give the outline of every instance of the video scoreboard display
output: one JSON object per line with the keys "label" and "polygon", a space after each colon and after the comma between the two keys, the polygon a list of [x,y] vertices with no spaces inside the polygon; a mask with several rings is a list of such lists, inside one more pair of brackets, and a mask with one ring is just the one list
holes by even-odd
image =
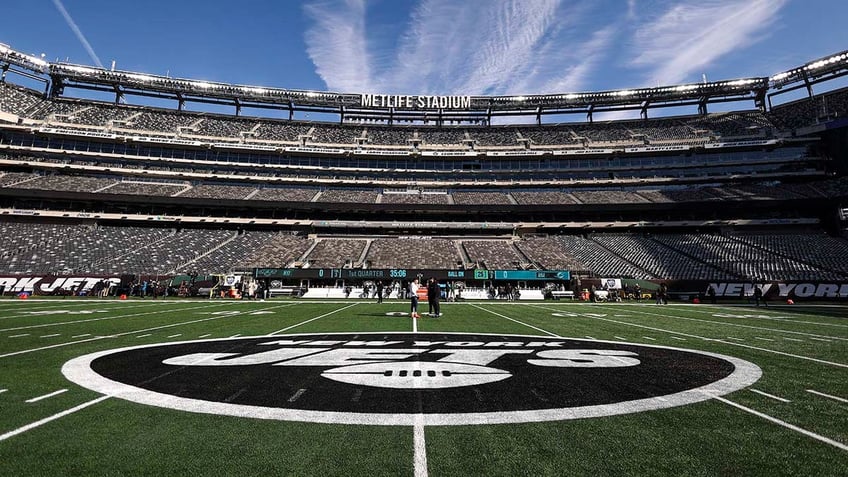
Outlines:
{"label": "video scoreboard display", "polygon": [[440,280],[463,281],[507,280],[514,281],[530,281],[534,280],[561,281],[566,281],[570,279],[570,272],[563,270],[487,270],[483,269],[467,270],[398,269],[349,269],[327,268],[306,269],[294,268],[257,268],[254,274],[256,278],[292,279],[361,280],[406,281],[418,278],[426,279],[432,277]]}
{"label": "video scoreboard display", "polygon": [[561,280],[566,281],[570,279],[570,272],[562,270],[494,270],[495,280]]}

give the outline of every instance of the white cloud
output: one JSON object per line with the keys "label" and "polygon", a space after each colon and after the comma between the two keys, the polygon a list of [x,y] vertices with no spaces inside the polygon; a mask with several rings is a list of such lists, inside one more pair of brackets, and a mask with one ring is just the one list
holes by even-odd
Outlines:
{"label": "white cloud", "polygon": [[336,89],[343,92],[354,92],[367,91],[371,82],[370,56],[367,48],[365,19],[366,15],[365,0],[327,0],[309,3],[304,6],[304,11],[315,23],[312,27],[306,30],[305,37],[307,52],[316,67],[316,71],[330,89]]}
{"label": "white cloud", "polygon": [[591,75],[603,60],[607,51],[609,50],[618,34],[618,25],[610,25],[594,32],[590,38],[576,48],[577,53],[576,57],[572,59],[571,63],[563,68],[564,75],[545,78],[543,83],[531,87],[528,91],[537,91],[543,93],[576,92],[585,89]]}
{"label": "white cloud", "polygon": [[687,0],[676,3],[657,18],[637,28],[634,39],[634,58],[630,65],[652,70],[646,84],[672,84],[687,81],[695,81],[705,68],[726,54],[742,50],[763,39],[788,0]]}
{"label": "white cloud", "polygon": [[[619,32],[608,22],[597,25],[597,17],[597,3],[589,0],[438,0],[421,0],[412,10],[394,49],[387,40],[369,43],[368,35],[381,30],[379,25],[366,25],[366,5],[363,0],[320,0],[308,4],[304,9],[313,22],[306,32],[307,51],[321,77],[329,89],[348,92],[370,92],[412,94],[511,94],[570,91],[580,89]],[[596,25],[594,32],[585,32]]]}

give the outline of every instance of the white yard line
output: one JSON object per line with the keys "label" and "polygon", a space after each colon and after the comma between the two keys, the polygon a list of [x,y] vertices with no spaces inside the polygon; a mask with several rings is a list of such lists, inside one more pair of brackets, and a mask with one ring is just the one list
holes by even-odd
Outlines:
{"label": "white yard line", "polygon": [[[147,312],[122,315],[109,316],[97,318],[93,318],[73,321],[51,323],[35,325],[22,326],[4,329],[0,329],[0,332],[20,330],[53,326],[70,325],[89,322],[127,318],[174,311],[173,312],[199,308],[197,307],[192,307],[190,308],[176,308],[168,310],[156,310]],[[223,303],[216,303],[212,305],[208,304],[203,307],[218,306],[225,304]]]}
{"label": "white yard line", "polygon": [[75,335],[70,338],[78,338],[82,337],[91,336],[91,334],[90,334],[86,334]]}
{"label": "white yard line", "polygon": [[[96,306],[101,307],[105,305],[121,305],[120,303],[110,302],[104,302],[71,303],[59,303],[55,306],[47,308],[37,308],[35,309],[31,308],[23,314],[0,317],[0,320],[5,320],[19,318],[29,318],[41,316],[55,316],[51,314],[44,314],[32,313],[30,312],[48,311],[56,309],[60,309],[77,306]],[[126,306],[120,307],[120,309],[137,308],[146,305],[137,305],[133,306]],[[110,311],[119,308],[119,306],[114,306]]]}
{"label": "white yard line", "polygon": [[848,446],[836,441],[796,426],[776,418],[757,411],[721,397],[717,396],[712,396],[712,398],[741,410],[762,418],[786,428],[802,434],[825,443],[840,449],[844,451],[848,451]]}
{"label": "white yard line", "polygon": [[686,341],[686,339],[684,338],[679,337],[675,336],[670,336],[671,339],[674,339],[682,341]]}
{"label": "white yard line", "polygon": [[57,334],[59,333],[55,334],[51,334],[40,336],[40,338],[47,338],[61,336],[61,334]]}
{"label": "white yard line", "polygon": [[755,337],[755,339],[761,340],[764,341],[773,342],[776,340],[767,338],[759,337]]}
{"label": "white yard line", "polygon": [[[423,413],[419,412],[414,416],[413,433],[413,437],[414,451],[413,455],[414,477],[428,477],[428,471],[425,434],[425,418]],[[411,317],[413,333],[418,333],[418,319]]]}
{"label": "white yard line", "polygon": [[[579,316],[592,319],[621,324],[656,331],[698,339],[711,342],[716,342],[780,355],[844,368],[848,368],[848,364],[833,362],[806,356],[783,352],[775,350],[748,345],[720,339],[709,338],[691,334],[649,326],[594,316],[589,316],[581,313]],[[530,305],[538,308],[547,309],[536,305]]]}
{"label": "white yard line", "polygon": [[764,392],[756,389],[750,388],[750,391],[775,400],[786,403],[790,403],[791,401],[787,399],[767,393]]}
{"label": "white yard line", "polygon": [[[475,304],[470,304],[471,306],[495,315],[513,322],[520,324],[524,326],[538,331],[554,337],[561,337],[556,334],[526,323],[520,321],[506,316],[488,309],[479,306]],[[590,337],[589,337],[591,339],[595,339]]]}
{"label": "white yard line", "polygon": [[[738,319],[761,319],[777,321],[789,323],[808,324],[825,326],[844,327],[848,328],[848,325],[843,324],[815,322],[796,320],[789,318],[785,318],[757,315],[747,315]],[[746,311],[738,308],[734,308],[719,306],[711,306],[712,309],[703,309],[699,307],[691,307],[687,309],[698,313],[713,314],[715,308],[723,309],[737,313]],[[768,313],[768,310],[754,308],[752,311],[756,311],[758,313]],[[674,306],[682,306],[680,305],[671,305]],[[781,311],[779,312],[783,313],[786,311]],[[792,313],[792,311],[787,312]]]}
{"label": "white yard line", "polygon": [[306,324],[319,319],[339,312],[350,308],[357,305],[358,303],[352,304],[310,319],[290,326],[274,332],[268,334],[268,336],[272,336]]}
{"label": "white yard line", "polygon": [[627,341],[627,339],[622,337],[616,336],[614,336],[614,338],[619,340],[626,341]]}
{"label": "white yard line", "polygon": [[738,341],[744,341],[746,340],[736,337],[727,337],[727,339]]}
{"label": "white yard line", "polygon": [[782,338],[785,340],[797,342],[803,342],[804,340],[793,338],[787,337]]}
{"label": "white yard line", "polygon": [[428,470],[424,424],[424,415],[420,413],[415,415],[413,429],[414,451],[414,477],[428,477]]}
{"label": "white yard line", "polygon": [[16,338],[28,336],[30,335],[29,333],[26,333],[22,334],[18,334],[9,336],[8,338]]}
{"label": "white yard line", "polygon": [[778,329],[733,323],[687,317],[676,315],[670,315],[654,313],[632,310],[633,313],[652,316],[669,319],[677,319],[722,325],[725,326],[732,326],[750,329],[753,329],[778,333],[784,333],[805,336],[810,336],[822,338],[827,338],[848,341],[848,338],[836,337],[825,335],[809,333]]}
{"label": "white yard line", "polygon": [[212,335],[210,334],[205,334],[198,337],[200,338],[204,338]]}
{"label": "white yard line", "polygon": [[811,340],[812,340],[824,342],[832,342],[832,340],[828,339],[819,338],[813,337],[808,338]]}
{"label": "white yard line", "polygon": [[33,398],[30,399],[25,401],[25,403],[32,403],[36,402],[52,397],[62,394],[68,391],[68,389],[61,389],[54,392],[41,396]]}
{"label": "white yard line", "polygon": [[[207,318],[176,323],[126,332],[105,336],[97,336],[87,339],[68,342],[24,350],[4,354],[0,354],[0,358],[15,356],[28,353],[83,343],[110,338],[115,338],[128,335],[150,331],[197,323],[225,318],[231,318],[238,315],[220,315]],[[207,308],[210,305],[191,308]],[[181,312],[187,309],[180,309]]]}
{"label": "white yard line", "polygon": [[111,396],[102,396],[100,397],[77,406],[61,412],[11,431],[4,434],[0,435],[0,442],[35,428],[52,421],[76,412],[85,408],[103,401],[109,398]]}
{"label": "white yard line", "polygon": [[173,338],[181,336],[183,334],[173,334],[175,335],[170,335],[166,337],[168,338]]}
{"label": "white yard line", "polygon": [[848,403],[848,399],[846,399],[839,397],[819,392],[811,389],[807,389],[806,391],[813,394],[823,397],[838,401],[844,403]]}
{"label": "white yard line", "polygon": [[152,334],[148,333],[146,334],[144,334],[136,336],[136,338],[142,338],[152,336]]}
{"label": "white yard line", "polygon": [[648,340],[655,341],[656,341],[656,339],[651,337],[645,336],[643,336],[643,338]]}
{"label": "white yard line", "polygon": [[0,394],[4,393],[8,391],[8,389],[0,389]]}

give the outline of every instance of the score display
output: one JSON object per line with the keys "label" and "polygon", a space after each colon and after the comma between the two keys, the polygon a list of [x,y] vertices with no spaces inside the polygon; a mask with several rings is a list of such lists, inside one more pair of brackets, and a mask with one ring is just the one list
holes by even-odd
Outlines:
{"label": "score display", "polygon": [[467,270],[459,269],[455,270],[411,269],[353,269],[331,268],[258,268],[253,271],[256,278],[275,278],[333,280],[339,279],[364,281],[368,280],[399,281],[411,280],[420,276],[424,279],[434,277],[439,280],[473,280],[477,281],[494,280],[528,281],[533,280],[566,281],[570,279],[570,272],[563,270],[489,270],[483,269]]}

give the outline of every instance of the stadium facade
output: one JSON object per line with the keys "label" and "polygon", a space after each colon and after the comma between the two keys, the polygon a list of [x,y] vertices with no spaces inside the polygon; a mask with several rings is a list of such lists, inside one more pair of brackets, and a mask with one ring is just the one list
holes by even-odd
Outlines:
{"label": "stadium facade", "polygon": [[[417,274],[438,274],[444,280],[489,287],[510,283],[524,288],[581,289],[609,277],[648,287],[667,280],[682,292],[703,292],[706,283],[727,296],[745,296],[756,282],[779,296],[842,297],[848,277],[848,118],[848,89],[827,88],[848,73],[848,51],[832,55],[771,76],[628,90],[516,96],[429,96],[338,93],[226,84],[44,61],[0,44],[0,208],[6,240],[0,260],[0,284],[16,291],[48,276],[102,278],[223,274],[254,269],[273,288],[403,281]],[[600,121],[597,115],[625,111],[641,119]],[[206,105],[232,107],[232,114],[198,112]],[[663,115],[666,108],[692,110],[685,116]],[[783,95],[793,92],[804,98],[783,102]],[[172,108],[144,105],[151,98]]]}

